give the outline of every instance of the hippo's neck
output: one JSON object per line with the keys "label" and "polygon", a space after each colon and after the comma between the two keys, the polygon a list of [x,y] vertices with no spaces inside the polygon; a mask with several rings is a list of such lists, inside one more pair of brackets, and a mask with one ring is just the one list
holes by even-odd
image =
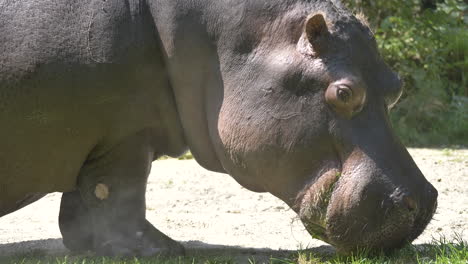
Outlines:
{"label": "hippo's neck", "polygon": [[[206,26],[202,19],[208,19],[203,12],[208,1],[148,0],[148,5],[153,16],[166,58],[166,63],[179,115],[183,128],[186,141],[196,160],[204,167],[212,171],[225,172],[218,158],[213,141],[216,136],[216,126],[217,114],[223,98],[223,92],[216,47],[213,41],[214,36]],[[217,25],[214,20],[210,25]]]}

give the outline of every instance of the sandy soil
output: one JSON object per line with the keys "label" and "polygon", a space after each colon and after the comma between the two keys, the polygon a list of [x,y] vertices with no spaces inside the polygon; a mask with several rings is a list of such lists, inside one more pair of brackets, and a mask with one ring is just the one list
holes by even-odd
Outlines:
{"label": "sandy soil", "polygon": [[[243,188],[228,176],[207,171],[192,161],[165,160],[155,162],[149,181],[147,197],[147,217],[158,228],[173,238],[182,242],[188,249],[189,254],[195,252],[217,252],[222,251],[226,254],[260,254],[274,250],[293,250],[311,248],[321,251],[333,252],[333,249],[321,241],[312,239],[307,233],[292,211],[281,201],[266,193],[253,193]],[[468,240],[468,149],[456,150],[410,149],[410,151],[421,170],[439,191],[438,208],[434,219],[426,230],[414,243],[419,244],[430,242],[433,237],[438,238],[442,236],[451,238],[455,232],[463,235],[463,239]],[[33,251],[60,255],[68,253],[62,244],[57,221],[59,206],[60,194],[54,193],[27,207],[0,219],[0,256],[15,255]]]}

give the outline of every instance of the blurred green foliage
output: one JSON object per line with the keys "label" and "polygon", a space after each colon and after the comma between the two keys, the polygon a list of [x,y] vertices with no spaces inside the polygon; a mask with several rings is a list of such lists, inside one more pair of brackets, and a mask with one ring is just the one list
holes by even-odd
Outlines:
{"label": "blurred green foliage", "polygon": [[429,1],[434,4],[435,8],[427,8],[418,0],[343,0],[350,8],[365,15],[374,31],[381,52],[387,63],[400,74],[405,83],[405,91],[400,101],[392,111],[391,117],[395,128],[405,144],[412,146],[468,145],[468,61],[466,56],[468,52],[468,26],[467,3],[463,0]]}

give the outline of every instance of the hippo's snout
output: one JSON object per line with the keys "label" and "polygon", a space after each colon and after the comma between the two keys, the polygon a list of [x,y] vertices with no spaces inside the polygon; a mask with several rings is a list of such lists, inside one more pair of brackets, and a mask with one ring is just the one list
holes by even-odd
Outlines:
{"label": "hippo's snout", "polygon": [[[386,169],[387,175],[380,170],[368,159],[362,156],[360,160],[350,166],[355,169],[344,168],[342,172],[336,169],[331,170],[321,175],[312,185],[308,186],[301,199],[299,215],[306,228],[313,237],[323,240],[333,245],[341,252],[348,252],[361,248],[372,249],[391,249],[398,248],[413,240],[421,234],[431,219],[437,207],[437,191],[430,183],[426,181],[419,170],[413,170],[413,174],[397,177],[389,175],[390,171]],[[402,180],[411,177],[412,181]]]}
{"label": "hippo's snout", "polygon": [[392,249],[402,247],[405,243],[410,242],[420,235],[431,219],[436,209],[436,205],[437,193],[433,187],[427,184],[431,190],[425,192],[419,197],[399,188],[389,195],[384,192],[378,192],[383,188],[377,188],[363,192],[360,201],[348,203],[351,201],[344,202],[339,200],[347,200],[337,193],[335,198],[338,200],[330,202],[327,213],[327,232],[330,243],[335,245],[338,249],[345,252],[359,248],[376,249]]}

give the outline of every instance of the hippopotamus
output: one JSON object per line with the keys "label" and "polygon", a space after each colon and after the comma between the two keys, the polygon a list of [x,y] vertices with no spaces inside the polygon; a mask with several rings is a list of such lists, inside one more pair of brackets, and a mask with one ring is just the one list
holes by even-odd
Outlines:
{"label": "hippopotamus", "polygon": [[425,178],[393,131],[389,118],[389,111],[402,94],[402,81],[381,58],[372,32],[363,20],[356,17],[337,0],[150,0],[16,1],[0,0],[0,121],[3,127],[0,131],[0,216],[13,212],[52,192],[62,192],[59,220],[64,245],[72,251],[89,250],[99,255],[146,256],[161,254],[182,255],[185,249],[146,220],[145,189],[152,162],[162,155],[179,156],[189,149],[198,163],[208,170],[229,174],[242,186],[254,192],[268,192],[281,199],[295,211],[311,236],[331,244],[340,252],[352,252],[357,249],[391,250],[415,239],[425,228],[436,210],[437,191]]}

